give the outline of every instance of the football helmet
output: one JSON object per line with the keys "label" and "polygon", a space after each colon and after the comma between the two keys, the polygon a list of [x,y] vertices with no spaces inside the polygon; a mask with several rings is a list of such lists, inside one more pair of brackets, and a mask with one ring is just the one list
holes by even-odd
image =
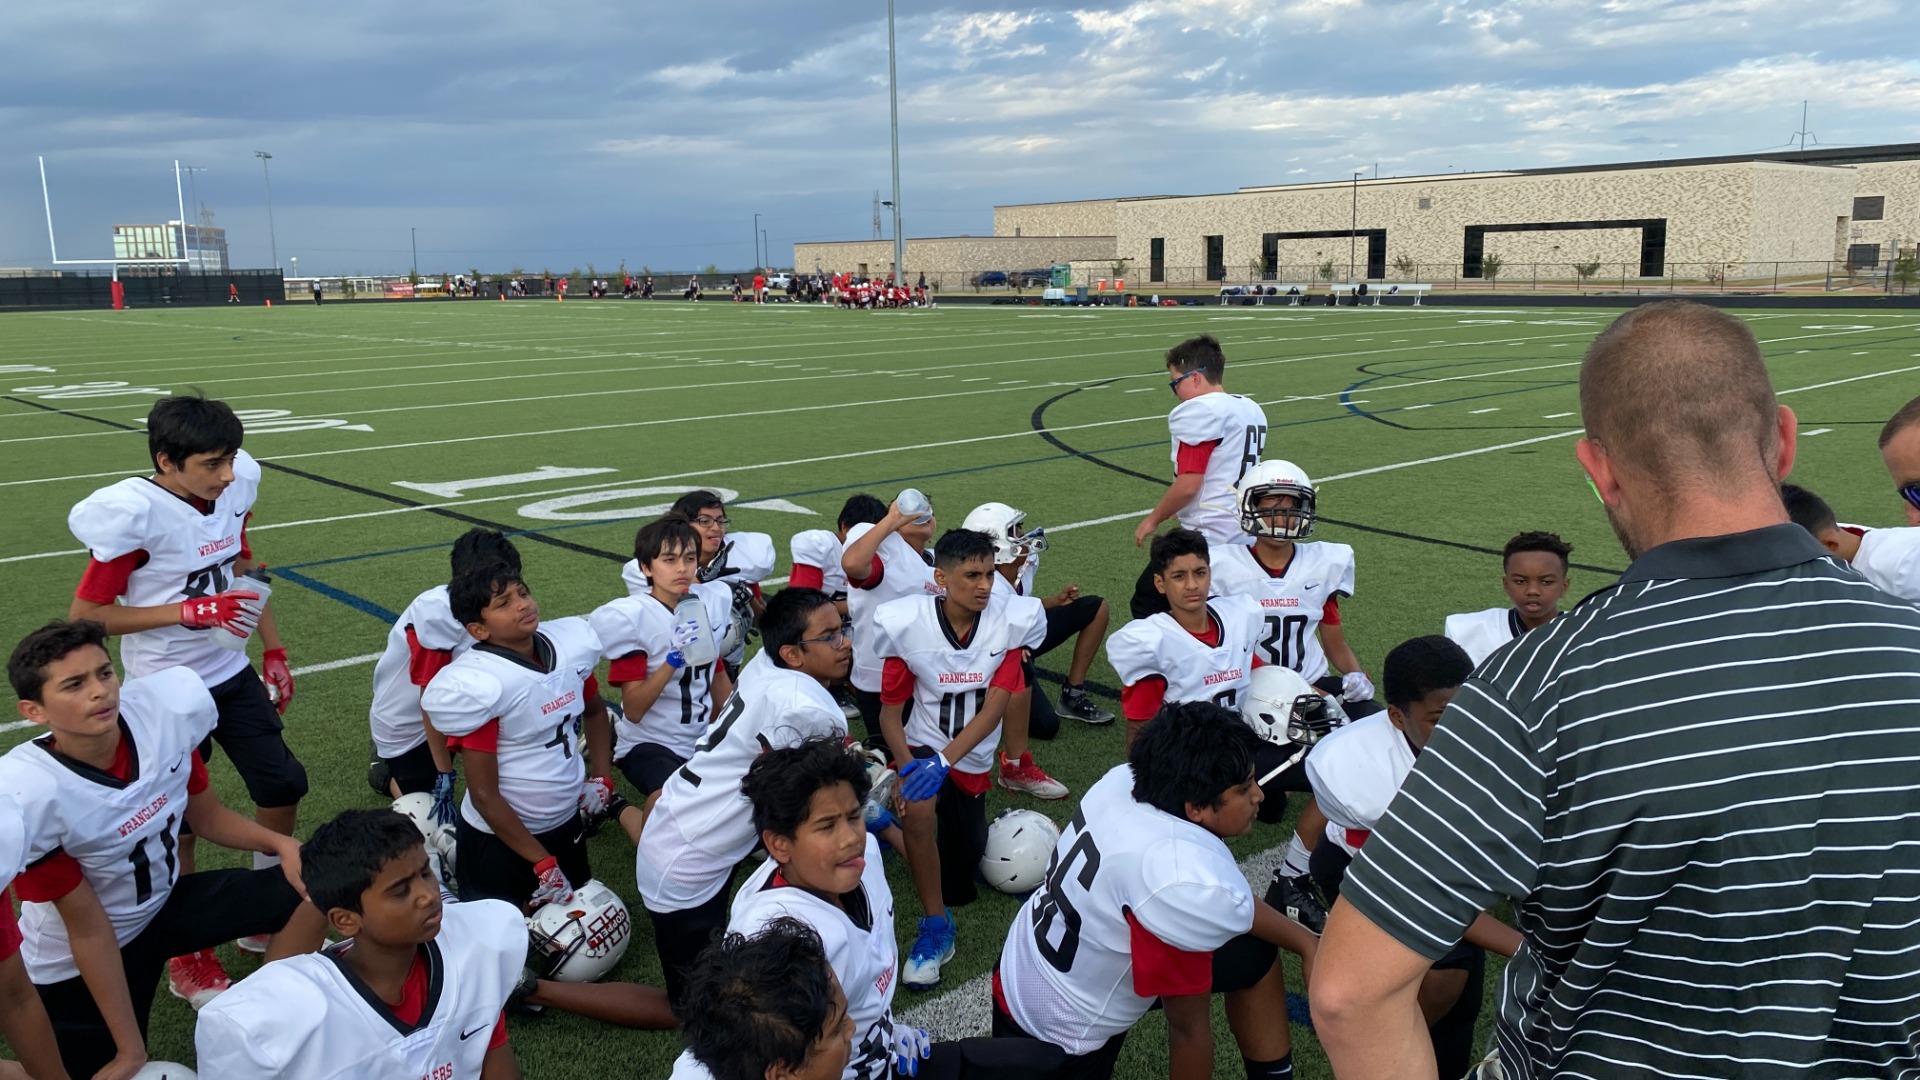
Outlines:
{"label": "football helmet", "polygon": [[1337,701],[1318,692],[1298,672],[1276,665],[1267,665],[1254,670],[1248,690],[1242,697],[1242,715],[1246,723],[1267,742],[1282,746],[1310,747],[1335,728],[1346,723],[1348,718]]}
{"label": "football helmet", "polygon": [[409,819],[422,834],[430,861],[435,863],[437,874],[450,890],[453,886],[456,852],[456,832],[454,826],[435,823],[433,812],[433,796],[425,792],[412,792],[393,800],[392,809]]}
{"label": "football helmet", "polygon": [[1024,530],[1025,513],[1004,503],[988,502],[973,509],[964,520],[962,528],[983,533],[993,540],[995,547],[995,561],[997,565],[1011,564],[1024,556],[1038,555],[1046,550],[1047,544],[1044,529]]}
{"label": "football helmet", "polygon": [[[1240,527],[1244,533],[1257,537],[1294,540],[1311,537],[1316,519],[1316,489],[1302,469],[1288,461],[1275,459],[1262,462],[1246,471],[1236,488],[1236,498]],[[1257,508],[1262,499],[1274,495],[1293,496],[1297,505],[1292,509],[1261,512]]]}
{"label": "football helmet", "polygon": [[526,919],[532,950],[528,961],[547,979],[566,982],[590,982],[604,977],[622,958],[634,934],[627,906],[613,891],[595,878],[578,887],[571,902],[544,904]]}
{"label": "football helmet", "polygon": [[983,877],[994,888],[1013,895],[1024,895],[1041,884],[1059,839],[1059,830],[1050,819],[1033,810],[1010,808],[998,814],[989,826],[985,851],[980,866]]}
{"label": "football helmet", "polygon": [[158,1061],[150,1061],[133,1075],[132,1080],[197,1080],[195,1071],[177,1063]]}
{"label": "football helmet", "polygon": [[892,767],[889,755],[884,748],[865,746],[857,741],[847,747],[864,765],[870,787],[865,806],[866,821],[870,824],[886,819],[891,812],[899,777]]}

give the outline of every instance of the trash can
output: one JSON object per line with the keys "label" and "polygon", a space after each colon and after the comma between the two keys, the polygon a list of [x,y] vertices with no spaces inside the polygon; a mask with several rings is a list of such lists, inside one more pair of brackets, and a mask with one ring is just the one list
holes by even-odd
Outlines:
{"label": "trash can", "polygon": [[1086,305],[1089,301],[1089,287],[1085,285],[1076,286],[1076,302],[1081,305]]}

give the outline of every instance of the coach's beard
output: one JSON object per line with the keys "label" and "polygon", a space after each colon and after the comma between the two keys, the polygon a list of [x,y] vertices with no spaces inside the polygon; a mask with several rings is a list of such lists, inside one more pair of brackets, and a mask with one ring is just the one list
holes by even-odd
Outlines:
{"label": "coach's beard", "polygon": [[1618,517],[1613,507],[1603,504],[1603,508],[1610,527],[1630,560],[1636,560],[1644,553],[1644,546],[1634,539],[1625,523]]}

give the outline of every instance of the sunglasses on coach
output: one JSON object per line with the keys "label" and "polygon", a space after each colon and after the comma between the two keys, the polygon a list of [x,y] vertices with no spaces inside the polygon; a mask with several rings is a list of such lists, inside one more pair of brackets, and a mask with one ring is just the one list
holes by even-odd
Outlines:
{"label": "sunglasses on coach", "polygon": [[1920,509],[1920,481],[1901,486],[1897,490],[1901,497],[1908,503],[1916,509]]}

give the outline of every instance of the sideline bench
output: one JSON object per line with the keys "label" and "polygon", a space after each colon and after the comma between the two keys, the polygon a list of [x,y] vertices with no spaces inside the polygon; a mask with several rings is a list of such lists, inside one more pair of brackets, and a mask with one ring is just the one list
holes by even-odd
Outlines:
{"label": "sideline bench", "polygon": [[[1383,299],[1396,296],[1413,296],[1413,306],[1421,306],[1421,299],[1432,291],[1433,286],[1429,284],[1391,284],[1375,285],[1369,282],[1366,296],[1371,302],[1371,306],[1381,306]],[[1357,288],[1357,283],[1342,283],[1328,285],[1329,290],[1336,298],[1353,294]]]}
{"label": "sideline bench", "polygon": [[[1219,302],[1221,306],[1230,306],[1235,300],[1252,299],[1255,306],[1263,306],[1268,299],[1278,300],[1286,299],[1289,306],[1299,306],[1307,297],[1312,287],[1310,284],[1296,284],[1264,283],[1247,285],[1222,285],[1219,290]],[[1289,290],[1298,290],[1291,294]]]}

